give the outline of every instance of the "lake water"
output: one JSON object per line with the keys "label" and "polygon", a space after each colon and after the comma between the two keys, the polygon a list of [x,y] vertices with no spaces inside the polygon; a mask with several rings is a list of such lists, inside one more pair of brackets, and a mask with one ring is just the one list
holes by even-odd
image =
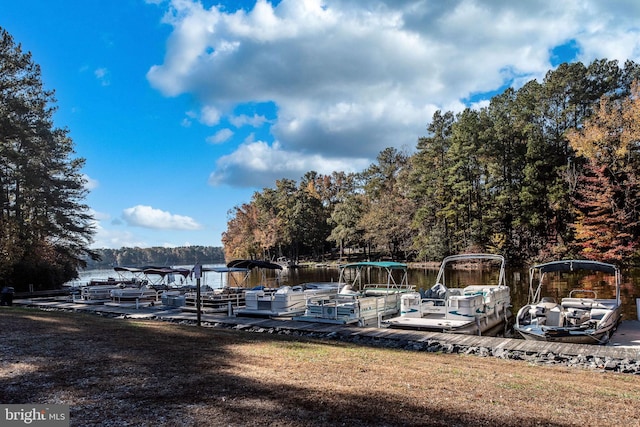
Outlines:
{"label": "lake water", "polygon": [[[340,270],[336,267],[317,267],[315,268],[288,269],[278,277],[278,283],[292,286],[312,282],[338,282]],[[624,320],[637,320],[636,298],[640,298],[640,268],[623,272],[621,292]],[[529,294],[529,270],[521,270],[508,270],[506,274],[506,282],[510,289],[514,315],[520,307],[527,303]],[[489,278],[490,272],[474,270],[456,270],[448,272],[446,279],[447,286],[452,287],[495,282]],[[242,286],[245,282],[243,273],[226,274],[211,272],[206,272],[201,279],[201,285],[217,288],[225,286]],[[410,268],[408,272],[408,282],[417,289],[428,289],[435,284],[438,269],[424,269]],[[568,294],[568,290],[576,286],[574,276],[563,276],[544,286],[542,295],[553,296],[559,299]],[[588,276],[582,281],[580,287],[595,290],[600,298],[614,298],[613,286],[603,284],[602,277]],[[106,279],[110,277],[119,278],[118,274],[112,269],[80,271],[80,279],[73,282],[76,286],[82,286],[92,279]],[[248,277],[245,287],[254,287],[265,282],[275,284],[276,278],[273,272],[262,272],[255,268]],[[192,278],[186,278],[176,275],[174,285],[190,284],[195,285],[196,281]],[[166,282],[168,278],[148,277],[153,283]],[[386,282],[386,277],[371,277],[371,281]],[[222,263],[204,267],[224,267]],[[373,269],[371,274],[375,276],[377,270]]]}

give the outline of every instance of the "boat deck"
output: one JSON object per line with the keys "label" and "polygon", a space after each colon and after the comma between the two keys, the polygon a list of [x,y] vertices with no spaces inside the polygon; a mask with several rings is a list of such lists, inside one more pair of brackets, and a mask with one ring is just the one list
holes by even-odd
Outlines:
{"label": "boat deck", "polygon": [[[569,355],[590,355],[595,357],[619,359],[640,360],[640,321],[636,320],[623,321],[607,345],[597,345],[554,343],[508,338],[429,332],[425,331],[353,326],[279,319],[228,316],[224,314],[201,313],[201,321],[205,323],[220,323],[241,328],[276,328],[304,332],[333,333],[344,335],[396,340],[425,342],[431,340],[437,341],[444,345],[448,344],[471,347],[482,347],[529,353],[549,353]],[[195,322],[197,314],[192,312],[183,312],[180,308],[164,306],[160,304],[138,308],[97,305],[90,305],[52,299],[16,299],[13,305],[53,309],[57,309],[99,313],[136,319],[157,319],[171,321],[183,321]]]}

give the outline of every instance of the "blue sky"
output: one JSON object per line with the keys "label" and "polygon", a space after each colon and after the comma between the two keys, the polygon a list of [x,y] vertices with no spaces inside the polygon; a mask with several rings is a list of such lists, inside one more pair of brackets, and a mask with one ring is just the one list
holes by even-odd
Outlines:
{"label": "blue sky", "polygon": [[279,2],[256,1],[128,0],[5,0],[0,11],[0,23],[41,67],[45,88],[56,90],[57,108],[55,126],[69,128],[78,156],[86,159],[85,173],[91,190],[86,200],[95,215],[97,232],[93,247],[219,245],[230,208],[250,201],[252,192],[274,186],[276,178],[298,179],[310,170],[328,174],[335,170],[358,171],[369,165],[383,148],[413,149],[437,109],[459,111],[466,106],[482,106],[492,96],[510,86],[517,87],[568,60],[588,63],[597,58],[638,61],[640,54],[639,3],[635,1],[425,1],[283,0]]}

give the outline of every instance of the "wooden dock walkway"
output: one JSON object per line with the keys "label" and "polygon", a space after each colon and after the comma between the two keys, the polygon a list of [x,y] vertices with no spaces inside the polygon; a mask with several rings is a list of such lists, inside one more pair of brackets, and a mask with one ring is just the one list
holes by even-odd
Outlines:
{"label": "wooden dock walkway", "polygon": [[[204,325],[219,324],[240,329],[258,328],[296,331],[302,333],[337,334],[343,336],[418,342],[418,343],[437,342],[441,345],[449,345],[461,347],[483,347],[489,349],[494,353],[499,350],[529,354],[552,354],[568,356],[587,355],[604,359],[609,358],[621,360],[626,359],[634,361],[640,360],[640,320],[624,320],[607,345],[570,344],[532,341],[520,339],[453,334],[383,328],[365,327],[264,318],[227,316],[222,314],[213,314],[203,313],[200,320]],[[51,299],[19,299],[14,301],[15,305],[106,314],[116,317],[136,319],[154,319],[177,322],[183,322],[196,323],[196,313],[182,311],[178,308],[169,308],[161,305],[132,307],[109,306]]]}

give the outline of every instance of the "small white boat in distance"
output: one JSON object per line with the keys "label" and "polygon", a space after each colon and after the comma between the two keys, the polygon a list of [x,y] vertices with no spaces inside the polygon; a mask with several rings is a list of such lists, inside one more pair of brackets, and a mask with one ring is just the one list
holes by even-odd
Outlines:
{"label": "small white boat in distance", "polygon": [[297,268],[297,264],[292,260],[286,257],[280,257],[274,262],[279,265],[284,269],[282,270],[286,270],[290,268]]}
{"label": "small white boat in distance", "polygon": [[104,305],[119,306],[135,306],[137,307],[142,304],[145,305],[154,305],[158,300],[158,292],[153,289],[146,286],[145,284],[139,287],[118,287],[110,291],[110,295],[111,301]]}
{"label": "small white boat in distance", "polygon": [[81,288],[79,298],[73,300],[77,302],[92,304],[101,304],[110,301],[110,292],[115,289],[117,289],[118,284],[99,284],[101,285],[92,284]]}
{"label": "small white boat in distance", "polygon": [[[355,324],[359,326],[378,325],[381,319],[398,313],[400,306],[400,299],[401,295],[414,289],[408,284],[407,271],[407,265],[395,262],[358,262],[338,266],[340,270],[340,277],[338,281],[341,287],[340,292],[332,295],[316,296],[308,299],[304,315],[294,317],[293,320],[340,324]],[[379,275],[386,275],[385,283],[367,283],[366,277],[374,277],[373,270],[378,270]]]}
{"label": "small white boat in distance", "polygon": [[[477,335],[493,335],[504,331],[512,315],[510,309],[511,304],[509,287],[505,285],[505,261],[503,256],[490,254],[462,254],[447,257],[442,261],[434,287],[423,293],[413,292],[402,295],[400,315],[383,322],[383,326],[401,329],[411,329]],[[461,288],[452,288],[447,286],[447,271],[453,264],[488,263],[495,269],[496,264],[499,268],[490,276],[491,283],[472,284]]]}
{"label": "small white boat in distance", "polygon": [[142,270],[134,267],[116,267],[113,268],[118,277],[110,277],[106,279],[91,279],[86,286],[81,287],[79,298],[74,298],[74,302],[93,304],[101,304],[110,302],[112,298],[111,292],[115,290],[119,290],[123,288],[139,288],[147,283],[142,277]]}
{"label": "small white boat in distance", "polygon": [[[526,339],[531,340],[586,344],[606,344],[621,320],[622,314],[620,295],[621,277],[619,269],[615,265],[589,260],[563,260],[537,265],[530,269],[529,303],[520,309],[516,317],[515,330]],[[582,289],[573,289],[558,303],[554,296],[542,296],[541,292],[547,273],[575,273],[580,271],[591,273],[589,277],[584,277],[581,282]],[[615,286],[615,296],[611,299],[598,298],[596,290],[588,289],[604,283]],[[537,285],[534,290],[533,283],[537,278]]]}

